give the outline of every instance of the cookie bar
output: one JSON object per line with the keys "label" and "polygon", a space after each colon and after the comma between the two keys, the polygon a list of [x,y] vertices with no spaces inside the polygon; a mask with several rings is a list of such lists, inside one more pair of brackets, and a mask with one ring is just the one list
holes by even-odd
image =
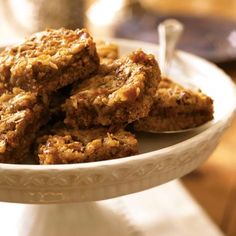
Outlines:
{"label": "cookie bar", "polygon": [[5,163],[20,163],[24,159],[28,152],[31,144],[39,127],[47,121],[47,105],[48,101],[40,101],[35,93],[30,92],[26,92],[18,88],[14,88],[12,92],[7,92],[0,96],[0,162]]}
{"label": "cookie bar", "polygon": [[130,133],[121,129],[115,131],[111,131],[106,128],[98,128],[83,130],[72,129],[68,129],[61,127],[53,130],[51,135],[45,135],[37,139],[37,144],[36,153],[38,160],[39,164],[57,164],[76,163],[98,161],[124,157],[136,154],[138,153],[138,146],[137,141],[134,136]]}
{"label": "cookie bar", "polygon": [[157,92],[155,96],[155,101],[150,112],[148,116],[133,123],[135,130],[140,131],[150,131],[154,132],[159,131],[175,131],[177,130],[193,128],[203,124],[213,119],[213,100],[209,97],[200,91],[196,92],[186,89],[167,78],[163,78],[160,83]]}
{"label": "cookie bar", "polygon": [[83,79],[89,76],[98,69],[99,63],[99,59],[96,50],[95,44],[92,38],[85,29],[80,30],[78,29],[74,31],[62,28],[57,30],[51,29],[34,34],[21,44],[5,49],[0,55],[0,94],[15,87],[18,87],[26,91],[37,92],[40,94],[46,93],[47,94],[57,90],[77,80]]}
{"label": "cookie bar", "polygon": [[96,40],[96,46],[98,55],[100,59],[100,63],[103,64],[109,64],[113,62],[114,60],[118,59],[119,55],[119,52],[118,45],[116,45],[116,44],[101,40]]}
{"label": "cookie bar", "polygon": [[66,114],[65,124],[72,127],[89,127],[99,125],[107,126],[113,124],[130,123],[143,117],[147,116],[153,103],[153,98],[156,92],[160,79],[160,72],[158,64],[153,55],[146,55],[143,51],[139,50],[132,53],[129,56],[116,60],[111,64],[101,66],[98,74],[74,86],[71,97],[67,99],[63,107]]}

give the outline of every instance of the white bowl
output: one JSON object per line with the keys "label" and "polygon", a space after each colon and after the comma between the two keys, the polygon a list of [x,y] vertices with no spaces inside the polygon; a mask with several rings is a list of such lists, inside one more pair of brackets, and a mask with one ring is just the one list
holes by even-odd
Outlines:
{"label": "white bowl", "polygon": [[[137,134],[140,144],[140,154],[135,156],[112,160],[89,163],[45,166],[33,165],[0,164],[0,201],[27,203],[55,203],[74,202],[93,201],[115,197],[144,190],[164,183],[173,179],[178,178],[192,171],[204,162],[214,150],[226,128],[229,126],[235,110],[236,104],[236,94],[234,85],[230,78],[222,71],[214,65],[204,60],[192,55],[182,52],[178,52],[175,60],[171,69],[171,73],[174,78],[189,78],[202,89],[205,93],[209,95],[214,99],[215,115],[215,120],[198,131],[174,134],[147,134],[141,133]],[[134,41],[113,39],[120,45],[121,53],[125,54],[138,48],[142,48],[145,51],[157,55],[158,51],[157,46],[152,44]]]}

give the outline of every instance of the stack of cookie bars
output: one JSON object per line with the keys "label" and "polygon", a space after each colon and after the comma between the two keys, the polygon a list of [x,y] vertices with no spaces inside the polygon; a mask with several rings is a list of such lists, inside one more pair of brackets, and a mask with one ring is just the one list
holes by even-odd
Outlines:
{"label": "stack of cookie bars", "polygon": [[138,154],[138,142],[134,134],[126,130],[127,126],[132,126],[134,131],[152,131],[185,129],[203,124],[213,118],[213,100],[199,91],[198,93],[187,90],[166,78],[161,78],[161,74],[158,64],[153,55],[147,54],[140,49],[124,57],[119,58],[118,45],[101,41],[94,42],[92,38],[85,29],[72,31],[62,28],[57,30],[50,29],[33,35],[21,44],[5,49],[0,55],[0,111],[1,115],[0,124],[0,162],[7,163],[22,163],[30,157],[40,164],[58,164],[87,162],[119,158]]}

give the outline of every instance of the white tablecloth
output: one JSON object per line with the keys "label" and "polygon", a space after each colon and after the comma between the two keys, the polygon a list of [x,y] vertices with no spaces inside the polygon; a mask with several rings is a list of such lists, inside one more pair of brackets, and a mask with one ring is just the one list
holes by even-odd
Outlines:
{"label": "white tablecloth", "polygon": [[178,180],[166,184],[149,190],[134,194],[104,201],[93,203],[67,204],[55,205],[29,205],[6,203],[0,203],[0,236],[72,236],[76,235],[85,236],[125,236],[202,236],[221,236],[223,235],[217,227],[209,218],[194,200],[190,196]]}

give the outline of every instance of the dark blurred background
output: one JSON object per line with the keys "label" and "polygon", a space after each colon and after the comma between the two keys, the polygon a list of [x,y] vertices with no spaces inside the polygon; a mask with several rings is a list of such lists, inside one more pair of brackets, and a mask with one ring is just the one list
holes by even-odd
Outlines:
{"label": "dark blurred background", "polygon": [[21,38],[30,33],[41,30],[47,27],[57,28],[63,26],[69,28],[88,27],[94,36],[105,37],[114,37],[134,39],[156,43],[158,42],[158,38],[156,30],[157,24],[167,18],[175,18],[181,21],[185,26],[185,31],[178,48],[198,55],[217,63],[225,62],[236,59],[236,0],[135,0],[50,0],[0,0],[0,42],[12,40],[12,38]]}

